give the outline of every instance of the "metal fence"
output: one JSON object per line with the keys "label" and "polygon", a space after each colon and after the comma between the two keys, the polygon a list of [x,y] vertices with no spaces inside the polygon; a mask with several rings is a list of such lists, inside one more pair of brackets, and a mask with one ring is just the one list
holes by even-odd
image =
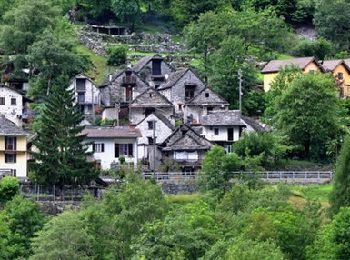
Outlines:
{"label": "metal fence", "polygon": [[104,190],[100,188],[93,186],[55,186],[57,185],[48,186],[32,184],[24,184],[20,186],[20,193],[25,197],[30,198],[37,201],[81,201],[83,197],[87,194],[89,194],[95,197],[100,198]]}
{"label": "metal fence", "polygon": [[[333,171],[267,171],[265,172],[233,172],[232,175],[234,177],[241,177],[239,178],[248,177],[256,177],[265,180],[269,182],[279,182],[302,183],[323,183],[331,181],[333,178]],[[198,172],[169,172],[165,173],[161,172],[157,172],[153,173],[148,172],[143,174],[145,179],[150,179],[152,178],[159,182],[173,181],[177,181],[195,179],[198,177]]]}

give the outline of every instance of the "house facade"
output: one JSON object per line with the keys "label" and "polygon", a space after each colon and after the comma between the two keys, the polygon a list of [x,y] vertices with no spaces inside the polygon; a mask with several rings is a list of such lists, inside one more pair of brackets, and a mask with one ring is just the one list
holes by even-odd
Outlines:
{"label": "house facade", "polygon": [[215,144],[223,146],[227,152],[232,152],[232,144],[237,141],[238,141],[241,136],[243,131],[247,126],[245,122],[241,119],[240,110],[228,110],[226,111],[215,111],[208,114],[202,117],[202,122],[203,130],[202,134],[206,137],[205,138]]}
{"label": "house facade", "polygon": [[158,169],[162,158],[161,149],[158,147],[172,134],[175,129],[175,127],[171,121],[167,117],[160,113],[154,112],[146,117],[134,127],[139,130],[142,136],[138,138],[138,158],[142,161],[144,168],[149,169]]}
{"label": "house facade", "polygon": [[69,89],[74,89],[75,99],[79,106],[87,121],[92,122],[95,118],[96,111],[100,103],[100,90],[96,86],[94,82],[88,77],[85,75],[81,74],[76,76],[75,76],[71,82]]}
{"label": "house facade", "polygon": [[27,175],[27,138],[28,134],[20,127],[16,126],[13,122],[7,119],[2,115],[0,115],[0,176],[6,175],[15,176],[21,178],[25,178]]}
{"label": "house facade", "polygon": [[350,67],[346,64],[344,60],[338,60],[340,59],[336,60],[326,60],[322,62],[321,63],[323,68],[326,73],[331,73],[336,81],[337,84],[339,88],[339,96],[343,98],[345,97],[349,97],[350,95]]}
{"label": "house facade", "polygon": [[193,98],[186,102],[184,113],[184,121],[186,124],[190,124],[194,125],[201,124],[203,116],[208,114],[214,111],[224,111],[228,110],[229,103],[217,94],[212,90],[207,87],[204,89]]}
{"label": "house facade", "polygon": [[164,58],[157,54],[153,56],[148,56],[141,59],[140,59],[138,63],[133,66],[133,70],[136,73],[145,81],[151,86],[157,89],[160,85],[164,83],[169,75],[174,72],[175,72],[175,70],[169,63],[165,62]]}
{"label": "house facade", "polygon": [[97,167],[104,170],[108,170],[114,165],[120,165],[124,163],[133,165],[136,169],[138,161],[138,149],[137,140],[141,135],[138,129],[127,126],[86,126],[81,134],[86,135],[85,142],[88,146],[88,151],[93,153],[92,159]]}
{"label": "house facade", "polygon": [[5,85],[1,85],[0,88],[0,115],[5,115],[5,117],[14,123],[18,126],[22,126],[22,118],[26,111],[25,109],[26,105],[26,99],[21,92]]}
{"label": "house facade", "polygon": [[260,72],[263,74],[264,80],[264,88],[265,92],[269,91],[271,87],[271,85],[276,77],[278,75],[279,71],[288,66],[293,66],[297,67],[303,71],[305,73],[311,72],[314,71],[323,71],[323,69],[321,65],[316,61],[315,57],[303,57],[301,58],[297,58],[285,60],[272,60],[266,64],[262,71]]}
{"label": "house facade", "polygon": [[196,131],[187,125],[183,125],[178,128],[164,141],[162,151],[162,161],[164,162],[168,158],[174,161],[178,166],[182,172],[196,172],[200,169],[201,165],[206,153],[213,145],[210,141],[196,133]]}
{"label": "house facade", "polygon": [[206,88],[205,84],[196,74],[193,70],[189,69],[178,71],[170,75],[166,83],[162,85],[157,90],[162,94],[174,105],[175,109],[175,113],[183,116],[186,102],[192,99],[202,91]]}
{"label": "house facade", "polygon": [[156,90],[151,87],[138,96],[130,103],[129,108],[129,119],[130,123],[136,125],[146,117],[151,114],[157,112],[155,113],[160,113],[173,122],[174,109],[172,104],[166,97],[161,94]]}

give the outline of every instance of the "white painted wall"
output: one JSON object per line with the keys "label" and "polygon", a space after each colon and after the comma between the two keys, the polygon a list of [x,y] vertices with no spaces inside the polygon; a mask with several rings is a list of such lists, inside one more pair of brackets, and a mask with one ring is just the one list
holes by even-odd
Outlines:
{"label": "white painted wall", "polygon": [[[0,113],[1,115],[5,115],[5,117],[14,123],[18,126],[22,126],[22,119],[21,119],[23,111],[23,99],[22,95],[15,91],[6,87],[0,87],[0,97],[4,97],[5,99],[5,105],[0,105]],[[16,105],[11,105],[11,101],[12,97],[16,99]]]}
{"label": "white painted wall", "polygon": [[148,138],[146,137],[152,137],[153,139],[153,130],[148,129],[148,121],[156,121],[155,134],[156,140],[156,144],[162,144],[165,140],[165,139],[171,135],[173,131],[156,116],[152,114],[148,116],[148,117],[135,127],[135,128],[140,130],[142,137],[139,137],[138,140],[139,149],[138,150],[138,156],[140,159],[145,158],[147,157],[148,145]]}
{"label": "white painted wall", "polygon": [[[239,140],[239,126],[214,126],[212,127],[208,126],[204,126],[203,130],[203,134],[206,136],[204,137],[210,141],[228,141],[228,128],[232,128],[234,129],[233,138],[233,142],[235,142]],[[217,135],[215,135],[215,128],[219,129],[219,134]]]}
{"label": "white painted wall", "polygon": [[[127,138],[120,138],[116,139],[112,138],[86,138],[86,142],[103,143],[104,143],[104,145],[105,149],[103,153],[94,153],[93,157],[94,157],[95,160],[100,160],[101,162],[101,168],[104,170],[110,169],[111,164],[114,162],[119,162],[118,158],[115,158],[115,144],[128,144],[132,143],[133,145],[133,150],[134,156],[132,157],[125,157],[126,159],[126,163],[134,163],[136,168],[138,160],[138,152],[137,139],[135,138],[125,139]],[[88,151],[91,152],[93,151],[92,146],[93,145],[89,145]]]}

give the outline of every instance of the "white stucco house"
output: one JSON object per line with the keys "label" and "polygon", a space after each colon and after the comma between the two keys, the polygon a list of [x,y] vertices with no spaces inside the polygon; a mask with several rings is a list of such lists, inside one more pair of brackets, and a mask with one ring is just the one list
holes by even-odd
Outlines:
{"label": "white stucco house", "polygon": [[[138,157],[143,163],[146,167],[148,165],[150,169],[158,169],[162,156],[161,151],[158,147],[174,132],[175,128],[174,124],[165,116],[160,113],[156,112],[149,115],[136,125],[135,128],[139,130],[142,136],[138,138]],[[155,161],[154,156],[156,156]]]}
{"label": "white stucco house", "polygon": [[83,74],[79,74],[72,79],[69,89],[74,89],[76,102],[79,104],[81,111],[84,115],[87,121],[92,122],[96,112],[97,107],[100,105],[100,90],[96,86],[94,82],[90,78]]}
{"label": "white stucco house", "polygon": [[119,164],[121,157],[125,158],[125,164],[132,164],[137,168],[138,158],[138,148],[137,141],[139,137],[141,137],[139,130],[129,126],[86,126],[82,133],[82,134],[86,136],[85,143],[89,145],[88,150],[89,152],[93,152],[93,158],[92,158],[95,163],[96,167],[101,169],[106,170],[110,169],[112,164]]}
{"label": "white stucco house", "polygon": [[22,126],[22,120],[23,116],[26,112],[26,108],[28,100],[28,99],[24,97],[23,93],[15,89],[5,85],[0,85],[0,115],[4,115],[6,118],[14,123],[18,126]]}

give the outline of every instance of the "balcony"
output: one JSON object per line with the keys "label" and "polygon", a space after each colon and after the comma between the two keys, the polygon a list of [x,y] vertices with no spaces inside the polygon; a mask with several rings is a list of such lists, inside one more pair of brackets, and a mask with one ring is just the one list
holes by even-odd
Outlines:
{"label": "balcony", "polygon": [[129,75],[131,76],[124,76],[122,79],[122,84],[125,85],[129,85],[133,86],[136,85],[136,77],[133,75]]}

